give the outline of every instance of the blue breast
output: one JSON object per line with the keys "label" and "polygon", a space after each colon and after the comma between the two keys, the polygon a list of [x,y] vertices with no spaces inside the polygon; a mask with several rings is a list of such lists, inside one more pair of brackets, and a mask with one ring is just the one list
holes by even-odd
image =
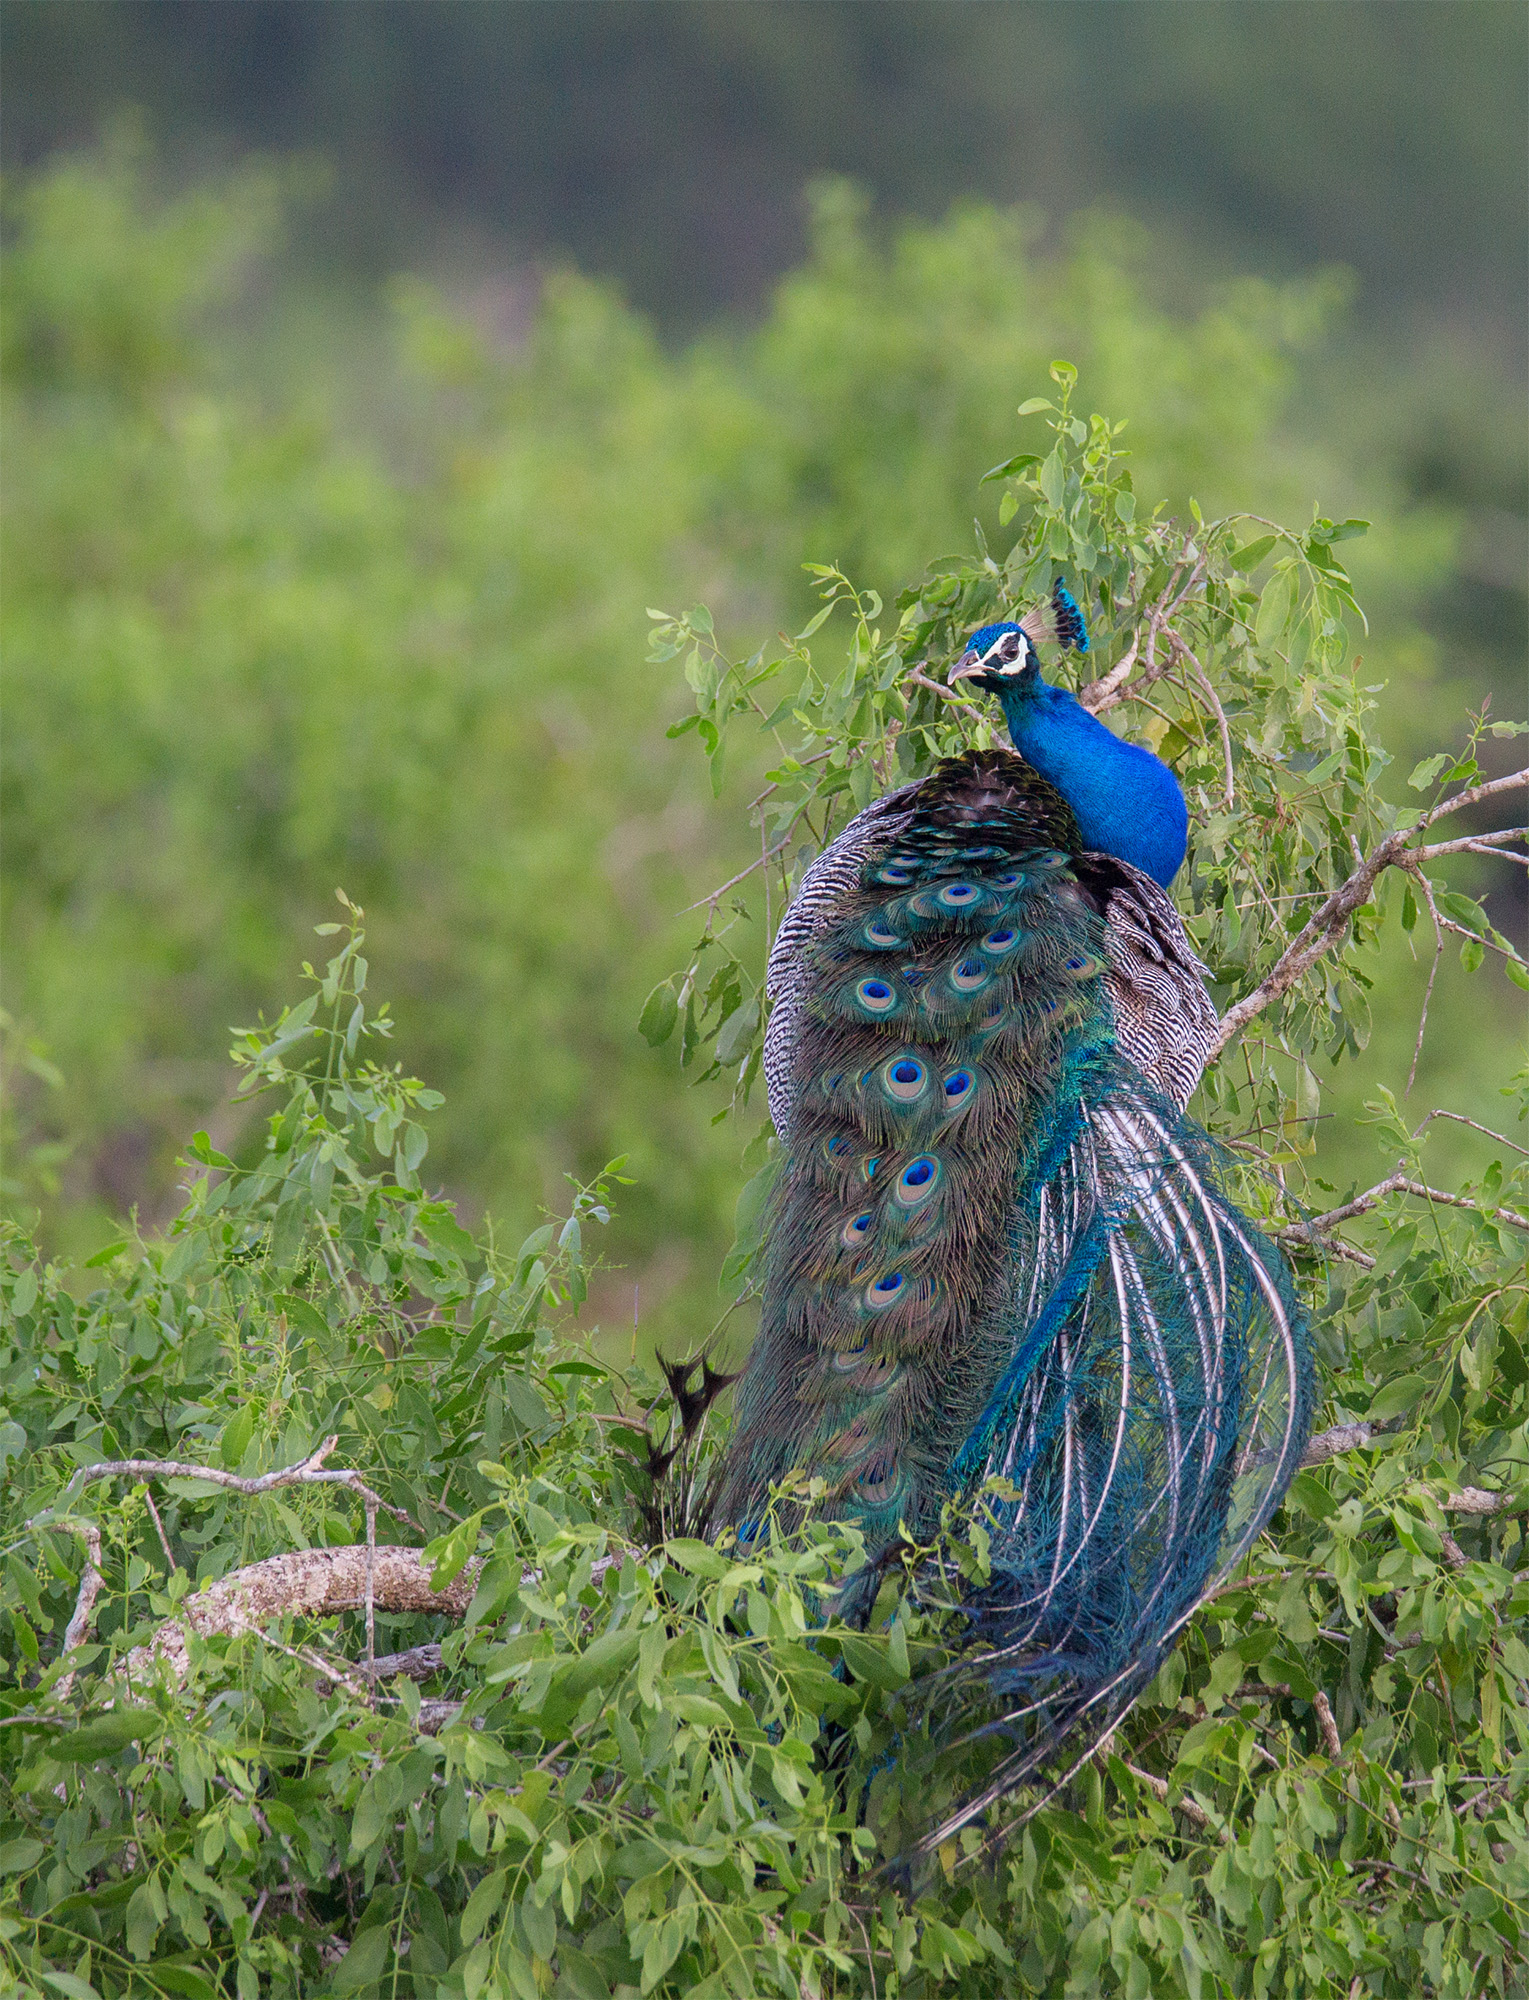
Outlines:
{"label": "blue breast", "polygon": [[1004,687],[1001,696],[1014,748],[1061,792],[1075,815],[1084,849],[1110,854],[1136,867],[1167,888],[1182,865],[1187,848],[1188,820],[1185,798],[1173,772],[1150,751],[1117,738],[1067,691],[1052,687],[1033,672]]}

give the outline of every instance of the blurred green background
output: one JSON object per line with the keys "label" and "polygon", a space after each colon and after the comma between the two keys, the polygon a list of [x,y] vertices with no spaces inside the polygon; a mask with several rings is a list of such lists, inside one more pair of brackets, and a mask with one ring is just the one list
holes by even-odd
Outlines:
{"label": "blurred green background", "polygon": [[[1016,446],[1015,408],[1061,354],[1082,368],[1080,404],[1130,418],[1138,491],[1212,509],[1373,519],[1352,567],[1372,622],[1363,678],[1382,682],[1395,799],[1415,759],[1460,740],[1472,705],[1523,712],[1529,15],[1515,0],[974,4],[669,4],[7,0],[0,14],[6,168],[4,893],[8,1196],[65,1256],[86,1256],[133,1205],[147,1227],[175,1212],[176,1148],[201,1124],[225,1150],[259,1144],[258,1114],[231,1105],[226,1030],[287,999],[339,883],[368,910],[375,989],[393,997],[405,1067],[447,1090],[426,1174],[514,1232],[616,1152],[636,1173],[594,1311],[681,1340],[706,1323],[738,1189],[740,1137],[633,1025],[698,920],[676,914],[749,858],[746,770],[719,803],[665,725],[689,705],[672,670],[644,667],[645,608],[705,599],[742,652],[807,609],[803,559],[836,560],[887,592],[997,518],[977,481]],[[1413,1099],[1495,1121],[1500,1083],[1521,1058],[1522,1010],[1493,967],[1469,979],[1446,957]],[[1378,961],[1374,1043],[1325,1093],[1317,1170],[1331,1182],[1380,1171],[1356,1115],[1377,1082],[1404,1083],[1425,971],[1395,935]],[[1455,875],[1522,941],[1524,871],[1467,859]]]}

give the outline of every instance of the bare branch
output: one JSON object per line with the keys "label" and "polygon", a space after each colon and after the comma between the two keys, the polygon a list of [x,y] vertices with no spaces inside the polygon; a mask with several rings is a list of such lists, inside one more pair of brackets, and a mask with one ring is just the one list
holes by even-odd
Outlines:
{"label": "bare branch", "polygon": [[133,1650],[124,1663],[130,1677],[142,1677],[162,1660],[177,1680],[183,1678],[189,1666],[191,1637],[234,1636],[260,1631],[268,1623],[289,1614],[320,1618],[366,1608],[369,1589],[373,1605],[387,1611],[424,1611],[461,1618],[473,1598],[481,1565],[473,1560],[439,1592],[430,1587],[433,1564],[421,1550],[390,1545],[297,1550],[246,1566],[186,1599],[145,1645]]}
{"label": "bare branch", "polygon": [[[61,1651],[66,1656],[81,1647],[89,1637],[93,1621],[95,1605],[103,1586],[102,1545],[99,1529],[92,1523],[65,1518],[54,1525],[66,1527],[85,1543],[86,1556],[74,1610],[64,1635]],[[60,1679],[54,1691],[58,1699],[67,1698],[75,1677],[72,1669]]]}
{"label": "bare branch", "polygon": [[1317,1716],[1324,1744],[1331,1761],[1338,1762],[1342,1760],[1343,1753],[1341,1740],[1329,1699],[1323,1690],[1317,1689],[1312,1698],[1312,1707]]}
{"label": "bare branch", "polygon": [[1489,1208],[1467,1198],[1435,1189],[1397,1172],[1340,1207],[1314,1218],[1297,1227],[1309,1232],[1323,1232],[1346,1220],[1370,1211],[1389,1193],[1399,1192],[1444,1205],[1473,1211],[1515,1228],[1529,1231],[1529,1219],[1510,1209],[1497,1207]]}
{"label": "bare branch", "polygon": [[1529,1510],[1529,1505],[1519,1494],[1492,1492],[1467,1485],[1456,1493],[1446,1496],[1440,1505],[1448,1511],[1479,1516],[1492,1516],[1500,1513]]}
{"label": "bare branch", "polygon": [[1335,1235],[1319,1241],[1306,1226],[1293,1225],[1273,1232],[1278,1240],[1294,1249],[1303,1248],[1359,1265],[1363,1269],[1371,1270],[1375,1268],[1377,1258]]}
{"label": "bare branch", "polygon": [[1263,1009],[1290,989],[1319,958],[1331,948],[1356,911],[1369,901],[1376,881],[1385,868],[1395,865],[1415,867],[1418,850],[1408,849],[1408,841],[1439,817],[1529,782],[1529,769],[1473,787],[1427,811],[1411,828],[1399,828],[1386,835],[1343,884],[1328,895],[1261,983],[1225,1014],[1210,1053],[1211,1060]]}
{"label": "bare branch", "polygon": [[1515,772],[1474,786],[1440,803],[1423,814],[1414,830],[1418,830],[1431,824],[1437,819],[1486,799],[1529,784],[1529,766]]}
{"label": "bare branch", "polygon": [[128,1459],[104,1461],[79,1469],[53,1504],[26,1524],[31,1528],[50,1525],[87,1484],[99,1479],[122,1477],[149,1479],[177,1477],[194,1479],[252,1496],[295,1485],[323,1484],[342,1485],[362,1498],[369,1508],[380,1509],[422,1532],[406,1511],[384,1501],[370,1489],[355,1471],[320,1469],[339,1441],[337,1435],[330,1435],[301,1463],[258,1476],[246,1477],[189,1462]]}
{"label": "bare branch", "polygon": [[1522,829],[1511,827],[1482,834],[1473,834],[1434,844],[1412,851],[1410,859],[1416,863],[1430,861],[1440,856],[1459,851],[1473,851],[1484,852],[1499,858],[1529,862],[1529,858],[1503,851],[1503,843],[1525,838]]}
{"label": "bare branch", "polygon": [[1310,1438],[1299,1462],[1303,1468],[1321,1463],[1349,1451],[1366,1447],[1378,1436],[1382,1434],[1382,1427],[1366,1421],[1333,1427]]}
{"label": "bare branch", "polygon": [[1426,1114],[1411,1136],[1416,1142],[1430,1121],[1438,1117],[1468,1126],[1493,1140],[1529,1158],[1529,1150],[1506,1136],[1467,1117],[1444,1109],[1435,1108]]}

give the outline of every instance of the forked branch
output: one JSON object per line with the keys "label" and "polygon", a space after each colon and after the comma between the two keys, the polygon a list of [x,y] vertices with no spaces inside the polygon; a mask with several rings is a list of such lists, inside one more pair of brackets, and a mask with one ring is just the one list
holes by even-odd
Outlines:
{"label": "forked branch", "polygon": [[1415,869],[1430,856],[1428,847],[1412,848],[1408,844],[1435,819],[1529,783],[1528,768],[1472,787],[1426,812],[1412,827],[1398,829],[1387,835],[1324,902],[1292,941],[1263,981],[1225,1014],[1209,1055],[1212,1060],[1254,1018],[1289,989],[1338,941],[1353,915],[1370,900],[1378,877],[1391,865]]}

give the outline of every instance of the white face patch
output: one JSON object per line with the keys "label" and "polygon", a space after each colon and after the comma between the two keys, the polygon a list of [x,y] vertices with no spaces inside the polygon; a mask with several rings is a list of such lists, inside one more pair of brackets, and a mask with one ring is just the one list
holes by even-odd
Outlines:
{"label": "white face patch", "polygon": [[1030,643],[1023,634],[1011,632],[1002,635],[983,657],[983,667],[1007,675],[1019,674],[1025,670]]}

